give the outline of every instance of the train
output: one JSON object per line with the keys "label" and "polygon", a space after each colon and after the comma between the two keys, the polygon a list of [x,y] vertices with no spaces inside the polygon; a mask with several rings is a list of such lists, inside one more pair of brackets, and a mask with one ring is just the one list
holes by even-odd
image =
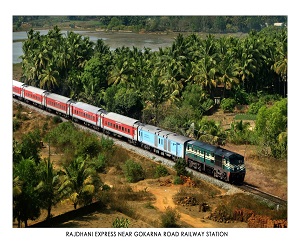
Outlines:
{"label": "train", "polygon": [[105,134],[123,139],[136,146],[171,159],[175,161],[179,159],[184,159],[187,163],[188,167],[197,171],[205,173],[223,181],[235,184],[242,184],[244,181],[246,170],[243,156],[235,152],[230,151],[218,146],[211,145],[185,136],[174,133],[152,125],[146,124],[136,119],[112,112],[109,112],[103,108],[94,106],[90,104],[74,100],[70,98],[14,80],[13,81],[13,97],[36,106],[42,109],[56,114],[89,127]]}

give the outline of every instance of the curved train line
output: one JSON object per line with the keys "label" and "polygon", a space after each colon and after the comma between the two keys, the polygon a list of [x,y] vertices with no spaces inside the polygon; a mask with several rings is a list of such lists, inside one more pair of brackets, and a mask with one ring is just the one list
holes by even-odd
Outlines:
{"label": "curved train line", "polygon": [[[260,190],[254,186],[245,182],[241,185],[233,185],[225,182],[221,180],[216,179],[204,173],[194,170],[190,168],[187,168],[188,171],[193,173],[193,175],[204,180],[212,183],[222,188],[229,189],[236,188],[252,194],[260,197],[264,199],[282,207],[287,207],[287,201],[282,199],[278,197]],[[114,140],[118,145],[124,148],[142,156],[158,162],[162,163],[168,167],[172,168],[174,166],[175,162],[169,159],[148,151],[142,148],[133,146],[133,145],[126,142],[115,137],[110,136],[103,133],[99,131],[95,131],[95,130],[81,124],[75,123],[77,127],[78,125],[82,129],[87,129],[94,133],[99,134],[102,136],[107,136]],[[49,115],[55,116],[56,114],[41,109],[33,105],[24,102],[17,99],[13,99],[13,101],[41,113],[46,113]],[[61,118],[66,121],[69,119]]]}

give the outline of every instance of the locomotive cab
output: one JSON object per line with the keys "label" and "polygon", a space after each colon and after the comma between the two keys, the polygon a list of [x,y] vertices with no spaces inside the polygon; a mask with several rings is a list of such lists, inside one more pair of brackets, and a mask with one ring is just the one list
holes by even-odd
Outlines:
{"label": "locomotive cab", "polygon": [[245,168],[244,161],[244,157],[241,155],[237,154],[233,154],[229,156],[229,164],[230,172],[229,181],[232,183],[240,184],[243,183],[246,171]]}

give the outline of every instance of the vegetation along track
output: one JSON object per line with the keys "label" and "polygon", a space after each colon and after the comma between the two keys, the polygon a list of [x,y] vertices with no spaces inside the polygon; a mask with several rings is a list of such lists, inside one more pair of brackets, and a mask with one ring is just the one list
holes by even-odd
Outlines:
{"label": "vegetation along track", "polygon": [[[203,180],[219,187],[226,190],[229,194],[241,192],[246,192],[256,196],[264,200],[283,207],[287,207],[287,201],[279,198],[279,197],[269,194],[260,190],[254,186],[248,183],[244,183],[243,185],[237,186],[233,185],[217,179],[213,177],[196,171],[191,169],[187,168],[187,171],[191,172],[195,177]],[[130,144],[127,142],[116,138],[111,136],[106,135],[98,131],[96,131],[88,127],[81,124],[75,123],[77,127],[81,129],[88,130],[93,133],[103,136],[108,137],[112,139],[116,145],[120,146],[125,149],[137,154],[141,156],[160,163],[170,168],[171,168],[175,165],[174,161],[148,151]],[[14,98],[13,101],[36,111],[44,115],[56,116],[56,114],[48,112],[30,104],[25,103]],[[63,121],[67,121],[67,120],[61,117]]]}
{"label": "vegetation along track", "polygon": [[252,194],[260,197],[268,201],[272,202],[276,205],[280,206],[287,207],[287,201],[280,198],[271,194],[264,192],[260,190],[254,186],[250,184],[246,183],[243,184],[243,185],[239,187],[241,189]]}

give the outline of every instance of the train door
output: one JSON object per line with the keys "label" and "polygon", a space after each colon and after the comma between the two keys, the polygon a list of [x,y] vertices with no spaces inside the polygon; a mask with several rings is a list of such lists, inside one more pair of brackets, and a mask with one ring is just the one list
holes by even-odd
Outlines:
{"label": "train door", "polygon": [[164,143],[165,139],[164,138],[157,135],[158,144],[158,148],[162,150],[164,149]]}
{"label": "train door", "polygon": [[176,143],[176,156],[179,157],[183,158],[184,156],[183,149],[183,145],[179,143]]}
{"label": "train door", "polygon": [[156,133],[154,135],[154,145],[157,149],[158,145],[158,137]]}
{"label": "train door", "polygon": [[166,139],[165,140],[165,145],[164,149],[165,151],[170,152],[171,150],[171,145],[169,144],[171,144],[170,140]]}
{"label": "train door", "polygon": [[141,129],[139,132],[139,141],[143,141],[143,131]]}
{"label": "train door", "polygon": [[215,165],[222,168],[222,157],[218,155],[215,155]]}

